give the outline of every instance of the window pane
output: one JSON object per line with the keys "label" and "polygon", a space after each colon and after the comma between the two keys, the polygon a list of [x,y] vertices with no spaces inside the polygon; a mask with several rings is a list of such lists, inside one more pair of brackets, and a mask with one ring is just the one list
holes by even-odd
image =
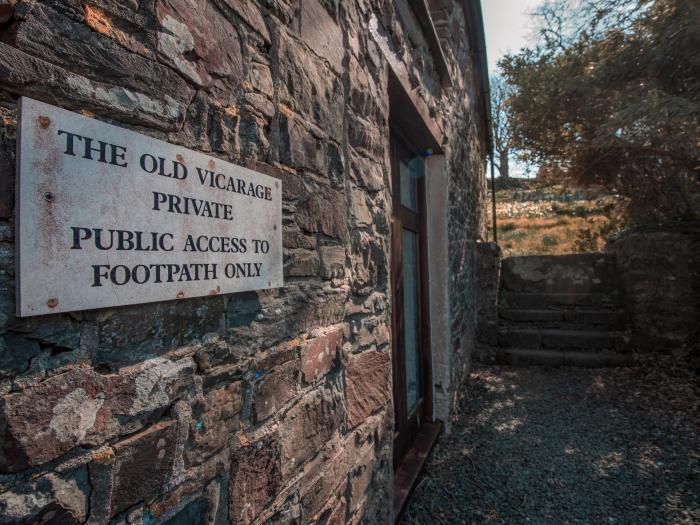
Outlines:
{"label": "window pane", "polygon": [[409,414],[420,397],[421,385],[421,373],[420,360],[418,282],[418,235],[410,230],[403,229],[402,233],[403,245],[403,280],[404,302],[403,306],[404,328],[404,348],[406,368],[406,397]]}
{"label": "window pane", "polygon": [[424,172],[424,159],[420,157],[413,157],[399,162],[400,180],[400,196],[402,205],[414,211],[418,212],[418,206],[417,183],[419,178],[423,176]]}

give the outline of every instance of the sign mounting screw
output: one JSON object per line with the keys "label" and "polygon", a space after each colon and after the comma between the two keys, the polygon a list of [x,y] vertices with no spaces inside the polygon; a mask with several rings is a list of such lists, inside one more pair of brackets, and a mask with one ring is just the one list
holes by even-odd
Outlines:
{"label": "sign mounting screw", "polygon": [[54,202],[55,198],[55,194],[54,194],[51,192],[46,192],[45,194],[44,192],[44,197],[45,201],[50,202]]}

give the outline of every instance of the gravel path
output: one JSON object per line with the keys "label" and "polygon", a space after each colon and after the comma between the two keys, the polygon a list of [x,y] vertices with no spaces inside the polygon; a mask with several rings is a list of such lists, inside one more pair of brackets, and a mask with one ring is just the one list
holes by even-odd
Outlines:
{"label": "gravel path", "polygon": [[451,435],[443,435],[432,454],[403,519],[402,524],[468,524],[472,523],[543,524],[700,524],[700,399],[696,379],[681,367],[638,366],[633,368],[605,369],[474,367],[460,405],[462,413],[453,419]]}

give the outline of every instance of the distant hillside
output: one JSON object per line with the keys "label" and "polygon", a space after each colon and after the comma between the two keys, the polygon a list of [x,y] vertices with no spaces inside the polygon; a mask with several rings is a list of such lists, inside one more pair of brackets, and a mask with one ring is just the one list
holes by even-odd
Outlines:
{"label": "distant hillside", "polygon": [[560,184],[547,183],[536,180],[511,179],[505,184],[497,178],[497,228],[498,240],[505,256],[547,254],[559,254],[589,252],[602,250],[607,239],[618,230],[616,218],[622,202],[620,197],[600,189],[578,188]]}

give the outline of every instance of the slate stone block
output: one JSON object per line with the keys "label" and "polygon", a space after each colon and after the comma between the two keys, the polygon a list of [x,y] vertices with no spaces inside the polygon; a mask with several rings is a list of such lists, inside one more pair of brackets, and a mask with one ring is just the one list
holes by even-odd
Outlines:
{"label": "slate stone block", "polygon": [[311,194],[299,207],[296,220],[301,229],[310,232],[317,232],[346,241],[348,234],[346,213],[347,205],[344,194],[329,188],[321,188],[320,190]]}
{"label": "slate stone block", "polygon": [[276,367],[269,371],[261,370],[257,373],[264,373],[263,377],[253,385],[253,392],[255,415],[256,421],[259,422],[275,414],[289,401],[296,395],[298,388],[299,364],[298,359],[294,359]]}
{"label": "slate stone block", "polygon": [[229,486],[229,516],[233,523],[237,524],[250,523],[264,510],[270,501],[276,494],[281,485],[280,447],[276,434],[271,434],[243,444],[235,450],[232,456],[231,475]]}
{"label": "slate stone block", "polygon": [[339,143],[342,141],[343,125],[343,106],[337,102],[344,99],[344,91],[341,79],[333,70],[298,43],[287,31],[281,30],[279,34],[279,59],[280,101],[307,120],[317,126],[332,139]]}
{"label": "slate stone block", "polygon": [[301,356],[301,368],[303,376],[305,382],[310,383],[324,376],[331,370],[333,363],[336,359],[343,340],[343,332],[342,328],[332,328],[304,344]]}
{"label": "slate stone block", "polygon": [[148,501],[159,494],[172,474],[176,448],[176,421],[165,421],[156,424],[149,428],[137,434],[115,444],[114,484],[112,492],[111,509],[112,515],[116,514],[143,500]]}
{"label": "slate stone block", "polygon": [[336,385],[332,383],[327,383],[309,392],[286,414],[282,424],[281,438],[282,462],[282,472],[285,477],[292,476],[303,464],[316,456],[320,451],[326,447],[334,434],[343,425],[345,414],[345,408],[341,393]]}
{"label": "slate stone block", "polygon": [[10,523],[18,525],[48,524],[57,525],[76,525],[84,523],[88,516],[89,508],[89,499],[91,490],[86,467],[82,466],[62,474],[52,473],[45,474],[30,482],[21,482],[0,495],[0,523]]}
{"label": "slate stone block", "polygon": [[301,38],[311,50],[329,62],[336,72],[341,73],[344,54],[343,32],[337,23],[330,15],[322,3],[317,0],[305,0],[301,3],[300,24],[300,30]]}
{"label": "slate stone block", "polygon": [[349,356],[346,369],[347,413],[348,428],[353,428],[362,423],[366,418],[386,405],[390,395],[390,362],[388,353],[374,350],[368,350],[359,354]]}
{"label": "slate stone block", "polygon": [[189,434],[189,442],[185,452],[186,466],[199,464],[227,446],[229,442],[237,432],[240,419],[239,415],[243,404],[244,389],[242,381],[234,381],[207,392],[193,414],[190,425]]}
{"label": "slate stone block", "polygon": [[3,430],[3,439],[0,445],[0,473],[15,472],[50,461],[80,445],[95,446],[120,435],[136,431],[151,419],[161,416],[172,402],[179,398],[185,399],[196,397],[200,388],[194,378],[194,364],[190,358],[172,362],[162,358],[121,370],[119,374],[101,375],[90,369],[75,369],[52,377],[24,391],[5,395],[0,404],[0,426]]}

